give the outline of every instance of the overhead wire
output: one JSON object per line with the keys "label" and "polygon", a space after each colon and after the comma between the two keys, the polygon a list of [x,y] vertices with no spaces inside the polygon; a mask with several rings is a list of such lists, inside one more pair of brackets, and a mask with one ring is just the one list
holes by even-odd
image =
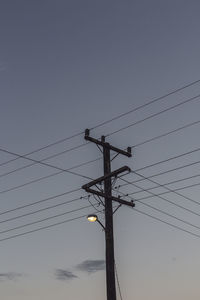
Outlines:
{"label": "overhead wire", "polygon": [[33,165],[38,164],[58,170],[69,173],[73,175],[88,179],[92,179],[87,176],[74,172],[70,171],[66,169],[61,168],[48,163],[46,163],[43,161],[47,159],[39,160],[37,160],[27,157],[23,155],[18,154],[14,152],[6,150],[7,149],[0,148],[0,151],[4,153],[10,154],[29,161],[33,162],[33,163],[27,166],[24,166],[8,172],[3,174],[0,174],[0,178],[11,174],[16,172],[17,171],[24,169]]}
{"label": "overhead wire", "polygon": [[[17,234],[7,237],[0,239],[0,243],[1,242],[12,239],[22,236],[30,234],[43,230],[61,225],[69,222],[87,217],[88,214],[86,214],[73,218],[59,222],[45,226],[41,227],[28,231]],[[147,213],[136,208],[134,208],[134,211],[149,217],[155,220],[165,224],[169,226],[174,228],[191,235],[195,237],[200,238],[200,235],[194,233],[179,226],[173,224],[169,222],[163,220],[157,217],[151,215]]]}
{"label": "overhead wire", "polygon": [[77,208],[72,210],[61,213],[51,216],[28,223],[25,223],[25,224],[14,227],[4,230],[0,231],[0,234],[8,233],[8,232],[19,229],[29,226],[33,225],[46,221],[59,217],[63,216],[67,214],[73,213],[84,209],[92,207],[92,205],[88,205],[80,208]]}
{"label": "overhead wire", "polygon": [[[188,225],[197,229],[200,229],[200,226],[198,226],[187,221],[169,213],[161,209],[154,207],[154,206],[147,203],[143,202],[139,200],[137,202],[151,209],[168,216],[187,225]],[[119,193],[123,195],[124,196],[129,197],[131,200],[136,202],[136,200],[131,197],[130,196],[125,194],[121,192]],[[182,227],[178,226],[175,227],[180,230],[185,231]],[[133,211],[138,211],[142,213],[144,212],[142,211],[141,211],[134,207]],[[190,231],[186,230],[187,233],[191,233],[192,235],[194,234]],[[171,224],[172,226],[174,225],[170,223],[168,222],[166,223],[169,225]],[[148,214],[147,215],[151,216],[152,215]],[[162,219],[157,219],[160,220]],[[143,213],[145,214],[147,213]],[[163,222],[165,222],[164,220]],[[196,237],[196,234],[195,235]]]}
{"label": "overhead wire", "polygon": [[[190,176],[175,180],[166,182],[163,184],[166,186],[181,182],[191,179],[193,179],[199,177],[200,177],[200,174],[198,174]],[[156,186],[148,188],[148,192],[150,190],[158,189],[159,187],[160,186]],[[141,191],[135,191],[130,193],[131,195],[135,195],[139,193],[141,193]],[[188,186],[181,187],[181,189],[183,189],[189,187],[190,187],[190,185]],[[121,185],[117,186],[117,187],[121,187],[119,186]],[[176,191],[176,187],[174,190]],[[200,186],[200,183],[198,183],[199,184]]]}
{"label": "overhead wire", "polygon": [[[51,167],[55,169],[59,169],[61,171],[70,173],[77,176],[83,177],[85,176],[76,172],[70,172],[68,168],[68,170],[64,170],[56,166],[52,165],[48,163],[44,163],[44,161],[51,159],[68,152],[71,150],[74,150],[79,148],[83,146],[88,144],[88,142],[72,148],[71,148],[56,154],[54,154],[45,158],[41,160],[37,160],[12,152],[5,149],[0,148],[0,151],[16,156],[19,158],[23,158],[24,159],[32,162],[32,163],[15,169],[11,171],[1,174],[0,173],[0,178],[3,177],[4,177],[32,166],[36,164],[40,164],[46,166]],[[186,125],[176,129],[164,134],[158,136],[148,140],[144,141],[141,143],[131,146],[131,148],[137,147],[146,143],[162,137],[181,130],[193,125],[200,123],[200,121],[195,121],[197,122],[190,123]],[[96,161],[100,159],[96,159],[87,163],[83,163],[82,165],[85,165],[94,161]],[[90,178],[84,177],[88,179]]]}
{"label": "overhead wire", "polygon": [[[79,132],[79,133],[47,145],[38,149],[35,150],[24,155],[20,155],[4,149],[0,149],[0,151],[6,152],[17,157],[8,161],[4,162],[0,165],[4,165],[12,161],[19,159],[19,158],[28,159],[27,156],[57,144],[75,137],[79,136],[85,132]],[[198,80],[191,83],[173,91],[165,95],[155,99],[143,105],[141,105],[128,112],[124,114],[122,114],[114,118],[107,121],[106,122],[111,122],[115,119],[121,118],[121,117],[140,109],[155,102],[165,98],[168,96],[178,92],[195,84],[200,82],[200,80]],[[164,112],[170,109],[172,109],[176,107],[186,103],[194,100],[200,96],[200,94],[196,96],[188,99],[176,105],[158,113],[159,114]],[[84,146],[88,143],[84,143],[70,149],[66,150],[67,153],[68,152],[77,149]],[[48,158],[43,159],[46,160],[51,158],[62,154],[65,153],[65,150],[61,153],[59,153],[52,156]],[[105,124],[105,122],[103,122],[102,123],[96,126],[91,128],[91,130],[101,126]],[[35,163],[40,163],[44,160],[39,161],[37,160],[31,160]],[[154,114],[152,115],[147,118],[151,117],[151,118],[157,115],[158,114]],[[114,132],[107,135],[106,136],[112,135],[113,134],[117,132]],[[137,121],[142,122],[146,120],[146,118],[142,120]],[[129,126],[133,126],[137,124],[134,123]],[[121,128],[120,131],[125,129],[126,128]],[[17,171],[17,169],[16,170],[13,170],[13,172]],[[31,166],[30,164],[26,167]],[[18,169],[19,170],[21,170],[21,168]],[[5,176],[7,175],[6,173]]]}
{"label": "overhead wire", "polygon": [[190,123],[189,123],[185,125],[175,129],[162,134],[156,136],[146,140],[138,143],[132,146],[131,147],[131,148],[135,148],[141,146],[145,144],[156,140],[169,135],[177,132],[190,127],[195,125],[200,124],[200,120],[197,120],[197,121]]}
{"label": "overhead wire", "polygon": [[165,109],[151,115],[147,117],[130,124],[119,129],[111,132],[104,136],[108,137],[115,134],[125,130],[129,128],[144,122],[157,116],[169,111],[187,103],[191,102],[198,99],[199,101],[200,94],[199,94],[195,96],[187,99],[177,104]]}
{"label": "overhead wire", "polygon": [[[0,190],[0,194],[3,194],[21,188],[25,186],[27,186],[31,184],[36,183],[41,181],[64,173],[64,171],[61,171],[40,177],[30,181],[24,183],[16,186],[14,186],[4,190]],[[95,159],[82,163],[73,166],[67,169],[65,169],[65,172],[81,167],[89,164],[100,160],[102,158],[100,157],[96,159]]]}
{"label": "overhead wire", "polygon": [[169,188],[166,186],[164,185],[166,184],[161,184],[156,181],[153,180],[137,172],[133,171],[131,172],[134,174],[135,174],[140,177],[145,179],[146,180],[151,182],[158,185],[157,186],[157,187],[161,187],[164,188],[170,192],[182,197],[183,198],[198,205],[200,205],[200,202],[194,200],[190,197],[184,195],[174,190]]}
{"label": "overhead wire", "polygon": [[60,225],[76,220],[81,219],[87,216],[87,214],[86,214],[84,215],[83,215],[76,217],[66,220],[52,224],[45,226],[44,226],[31,230],[17,234],[7,237],[0,239],[0,243],[1,242],[15,238],[36,232],[50,228]]}
{"label": "overhead wire", "polygon": [[[55,145],[56,143],[60,143],[62,141],[57,141],[57,142],[50,144],[39,149],[41,149],[41,150],[49,147],[54,144]],[[16,159],[23,158],[24,158],[23,156],[19,155],[18,154]],[[45,164],[46,165],[54,168],[58,168],[55,166],[49,165]],[[31,160],[36,162],[34,163],[40,163],[40,161],[34,160]],[[149,105],[151,103],[146,103],[143,107]],[[101,126],[105,124],[105,122],[102,123],[97,126]],[[158,101],[159,97],[157,100],[156,99],[150,102],[154,103],[152,102]],[[124,115],[126,114],[124,114],[121,115],[117,117],[119,118],[122,117]],[[80,132],[80,133],[75,136],[77,136],[82,134],[84,132]],[[188,87],[192,85],[193,85],[193,83],[188,85],[187,85]],[[175,93],[175,91],[168,94],[169,95],[173,93]],[[12,152],[9,152],[10,154],[15,155],[17,154],[10,153]],[[160,98],[160,99],[164,97],[166,97],[166,95],[161,97]],[[61,170],[61,172],[65,172],[65,170]],[[67,138],[68,139],[72,138],[74,136]],[[135,110],[140,109],[138,108],[133,109]],[[110,122],[113,120],[110,120],[106,122]],[[130,111],[126,113],[127,114],[132,112],[130,112]],[[78,174],[79,175],[77,176],[81,176],[83,177],[82,175]],[[55,226],[59,223],[56,224],[52,226]],[[196,83],[200,81],[200,80],[198,81],[196,81]],[[175,90],[178,91],[182,89],[178,89],[179,90]],[[63,140],[63,141],[67,139],[66,138],[64,139]],[[183,89],[187,87],[185,86],[186,87],[182,88]],[[87,177],[87,179],[91,179],[89,178]],[[184,128],[186,128],[185,125]],[[32,151],[31,155],[33,153]],[[141,105],[140,108],[143,108],[141,107]],[[95,128],[90,128],[93,129]],[[76,175],[77,175],[77,174],[73,174]],[[80,146],[82,146],[81,144]],[[6,152],[8,153],[8,151]]]}
{"label": "overhead wire", "polygon": [[[147,165],[146,165],[135,170],[135,172],[139,172],[146,169],[162,164],[170,161],[176,159],[180,158],[193,153],[200,151],[200,148],[196,148],[191,150],[175,156],[170,157],[166,159],[158,161],[154,163]],[[158,176],[169,173],[170,172],[176,171],[184,168],[192,166],[200,163],[200,160],[190,163],[177,167],[164,171],[150,175],[150,176],[147,177],[150,178]],[[145,179],[141,179],[131,182],[133,183],[142,181]],[[124,186],[127,184],[124,184],[120,186]]]}
{"label": "overhead wire", "polygon": [[[168,203],[172,204],[172,205],[177,207],[183,209],[183,210],[188,212],[199,217],[200,217],[200,213],[198,213],[179,204],[175,203],[172,201],[161,196],[159,196],[156,194],[143,188],[142,188],[139,186],[130,182],[123,178],[121,178],[121,180],[138,188],[139,188],[145,192],[147,192],[151,195],[155,197],[159,198]],[[142,200],[136,200],[135,201],[139,202]]]}
{"label": "overhead wire", "polygon": [[147,102],[132,109],[128,111],[110,119],[106,121],[100,123],[95,126],[91,127],[90,130],[96,129],[101,126],[105,125],[114,121],[118,119],[128,115],[134,112],[144,108],[150,105],[168,97],[181,91],[197,84],[200,83],[200,79],[197,80],[192,82],[188,84],[184,85],[181,87],[173,90],[168,93],[165,94],[161,96]]}
{"label": "overhead wire", "polygon": [[[24,156],[28,156],[35,153],[39,152],[50,147],[54,146],[58,144],[76,137],[80,136],[85,132],[83,131],[82,131],[78,133],[65,138],[59,140],[46,145],[42,147],[36,149],[32,151],[25,154],[24,155]],[[11,162],[15,161],[19,159],[20,159],[20,157],[16,157],[14,158],[13,158],[2,163],[0,165],[1,166],[8,164]],[[83,146],[85,144],[80,144],[82,145],[79,145],[70,149],[68,149],[68,153],[69,152]]]}
{"label": "overhead wire", "polygon": [[200,238],[200,235],[185,229],[179,226],[173,224],[169,222],[163,220],[155,216],[153,216],[150,214],[140,210],[136,208],[133,210],[139,213],[147,216],[153,219],[169,226],[179,230],[183,232],[187,233],[195,237]]}
{"label": "overhead wire", "polygon": [[55,195],[33,202],[19,206],[18,206],[14,208],[3,211],[0,212],[0,215],[4,215],[18,210],[22,209],[39,204],[43,203],[44,202],[52,200],[57,198],[60,197],[82,190],[81,188],[76,188],[78,189],[75,189],[68,191]]}
{"label": "overhead wire", "polygon": [[118,272],[117,270],[116,261],[114,261],[115,267],[115,274],[118,287],[119,294],[120,298],[120,300],[123,300],[121,290],[119,279]]}
{"label": "overhead wire", "polygon": [[[193,184],[182,187],[174,189],[173,191],[179,191],[181,190],[190,188],[200,186],[200,183],[197,183]],[[170,191],[166,191],[161,193],[155,194],[158,196],[168,194],[172,192]],[[149,195],[149,196],[138,198],[137,201],[151,198],[152,196]],[[147,192],[149,189],[146,189]],[[132,195],[132,193],[129,194]]]}
{"label": "overhead wire", "polygon": [[75,198],[74,199],[65,201],[61,203],[59,203],[42,208],[41,208],[37,210],[26,213],[19,215],[17,215],[17,216],[2,220],[0,220],[0,224],[15,220],[20,219],[24,217],[28,216],[42,212],[46,211],[50,209],[56,208],[64,205],[69,204],[73,202],[80,201],[80,200],[88,198],[88,196],[83,197],[82,195],[81,197]]}
{"label": "overhead wire", "polygon": [[[15,186],[5,190],[0,191],[0,194],[15,190],[17,189],[28,185],[34,183],[56,176],[62,173],[64,173],[64,171],[60,171],[55,173],[41,177],[23,184]],[[186,125],[181,127],[174,130],[158,136],[154,137],[151,139],[146,140],[133,146],[131,146],[131,148],[135,148],[140,146],[144,144],[152,141],[167,135],[171,134],[175,132],[186,128],[187,127],[200,123],[200,121],[195,121],[197,122],[190,123]],[[102,158],[101,157],[79,164],[65,170],[70,170],[81,167],[100,160]],[[182,155],[186,155],[200,150],[200,148],[196,149],[195,149],[188,153]]]}

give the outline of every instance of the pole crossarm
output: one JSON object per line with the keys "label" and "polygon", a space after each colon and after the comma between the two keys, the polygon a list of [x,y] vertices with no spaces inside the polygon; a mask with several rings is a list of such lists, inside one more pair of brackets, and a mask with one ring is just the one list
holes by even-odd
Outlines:
{"label": "pole crossarm", "polygon": [[106,175],[100,177],[92,181],[87,184],[83,185],[82,188],[85,189],[102,182],[103,181],[107,179],[112,177],[116,177],[119,174],[126,171],[130,172],[132,170],[127,166],[123,166],[125,167],[122,167]]}
{"label": "pole crossarm", "polygon": [[127,201],[124,200],[118,197],[110,196],[106,196],[106,194],[102,192],[95,190],[92,189],[88,187],[84,187],[84,186],[81,188],[85,189],[86,192],[97,195],[101,197],[105,197],[103,198],[108,197],[106,198],[112,201],[118,202],[118,203],[126,205],[131,207],[135,207],[135,204],[132,200],[131,202]]}
{"label": "pole crossarm", "polygon": [[89,129],[86,129],[85,132],[85,140],[89,141],[101,146],[109,149],[120,154],[124,155],[128,157],[132,157],[131,151],[131,147],[129,147],[128,146],[127,151],[122,150],[109,144],[110,143],[105,142],[105,138],[103,135],[101,141],[91,137],[89,135],[90,132]]}
{"label": "pole crossarm", "polygon": [[[131,151],[131,147],[128,147],[126,151],[117,148],[111,145],[105,141],[105,136],[101,136],[101,140],[90,137],[90,130],[86,128],[85,133],[85,140],[95,143],[99,149],[101,145],[102,149],[103,157],[104,175],[82,186],[83,189],[87,192],[104,198],[104,202],[105,226],[100,223],[100,225],[104,228],[105,234],[106,274],[106,282],[107,296],[107,300],[116,300],[115,273],[114,247],[113,221],[113,201],[117,202],[120,204],[118,208],[123,204],[133,208],[135,205],[134,201],[129,202],[122,199],[120,196],[116,197],[112,195],[112,177],[118,178],[117,177],[118,174],[126,171],[130,172],[130,168],[127,166],[122,167],[114,171],[111,171],[111,161],[110,152],[113,151],[117,153],[128,157],[132,157]],[[90,188],[96,185],[102,182],[104,183],[104,189],[99,191],[95,189]]]}

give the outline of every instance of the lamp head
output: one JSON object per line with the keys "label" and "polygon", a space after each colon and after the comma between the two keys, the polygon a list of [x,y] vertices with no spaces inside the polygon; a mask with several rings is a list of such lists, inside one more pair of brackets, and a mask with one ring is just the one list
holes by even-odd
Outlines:
{"label": "lamp head", "polygon": [[88,221],[93,222],[97,221],[98,219],[97,215],[92,214],[87,216]]}

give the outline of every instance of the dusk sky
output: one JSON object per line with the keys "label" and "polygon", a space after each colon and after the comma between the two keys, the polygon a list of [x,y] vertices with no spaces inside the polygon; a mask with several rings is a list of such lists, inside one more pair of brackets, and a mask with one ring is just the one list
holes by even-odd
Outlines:
{"label": "dusk sky", "polygon": [[[135,208],[122,206],[114,215],[115,255],[118,276],[123,300],[154,300],[199,300],[200,294],[199,278],[200,274],[200,166],[199,162],[200,144],[199,134],[200,124],[200,2],[196,0],[103,1],[84,0],[0,0],[0,126],[1,130],[0,153],[0,291],[2,300],[60,300],[69,299],[106,300],[105,269],[105,248],[104,233],[98,224],[88,222],[85,215],[95,212],[104,223],[103,206],[98,204],[97,198],[88,198],[81,186],[103,174],[102,154],[96,146],[84,140],[84,130],[89,127],[94,138],[108,135],[105,140],[122,149],[132,146],[133,158],[118,156],[112,163],[112,171],[127,164],[133,171],[115,182],[115,195],[124,195],[126,201],[135,200]],[[29,159],[18,158],[21,154]],[[36,162],[41,160],[49,166]],[[116,299],[120,299],[118,288]],[[86,162],[90,163],[74,168]]]}

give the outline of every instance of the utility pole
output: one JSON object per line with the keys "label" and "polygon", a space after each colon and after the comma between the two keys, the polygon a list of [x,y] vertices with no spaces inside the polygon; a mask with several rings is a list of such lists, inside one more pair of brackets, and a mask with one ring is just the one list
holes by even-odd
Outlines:
{"label": "utility pole", "polygon": [[[111,172],[111,164],[110,151],[113,151],[117,153],[117,155],[120,154],[130,157],[132,156],[130,147],[127,148],[127,151],[122,150],[115,147],[106,142],[104,136],[101,137],[101,140],[93,139],[90,135],[89,129],[85,129],[85,140],[95,143],[98,147],[100,146],[103,148],[104,176],[98,178],[81,187],[86,191],[104,198],[105,212],[105,227],[101,224],[105,231],[106,253],[106,278],[107,296],[107,300],[116,300],[115,274],[114,248],[113,223],[113,210],[112,201],[118,202],[120,205],[124,204],[134,208],[135,205],[133,201],[129,202],[124,200],[119,197],[112,196],[112,182],[111,178],[114,177],[116,178],[119,173],[126,172],[130,172],[130,168],[126,166]],[[104,192],[95,189],[91,189],[91,187],[96,185],[103,182],[104,182]]]}

